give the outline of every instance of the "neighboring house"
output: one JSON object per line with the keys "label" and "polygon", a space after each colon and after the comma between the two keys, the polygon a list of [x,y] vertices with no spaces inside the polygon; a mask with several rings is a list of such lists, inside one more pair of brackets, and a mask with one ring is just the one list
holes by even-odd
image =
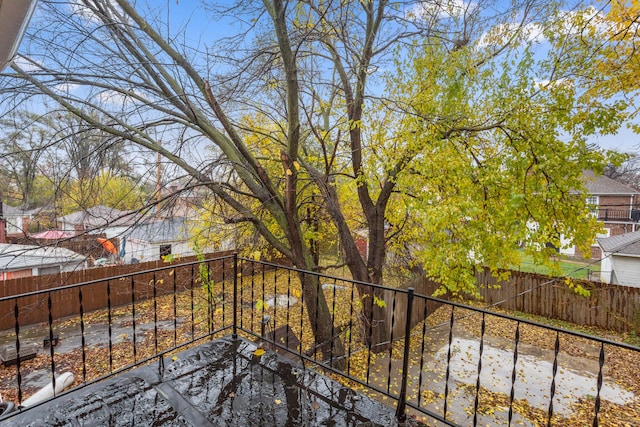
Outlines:
{"label": "neighboring house", "polygon": [[161,220],[154,220],[133,226],[121,236],[121,242],[124,241],[124,254],[121,247],[120,259],[126,263],[130,263],[134,260],[143,261],[159,260],[163,256],[169,255],[184,256],[195,255],[189,240],[188,224],[186,219],[181,217]]}
{"label": "neighboring house", "polygon": [[121,236],[139,220],[139,215],[135,212],[122,211],[102,205],[99,205],[88,209],[74,212],[70,214],[57,218],[58,229],[64,232],[68,232],[76,234],[88,233],[93,234],[105,234],[107,238],[111,238]]}
{"label": "neighboring house", "polygon": [[2,215],[6,222],[6,232],[7,236],[21,236],[28,235],[29,224],[33,220],[34,216],[37,212],[37,210],[30,210],[19,207],[13,207],[3,203],[2,206]]}
{"label": "neighboring house", "polygon": [[[640,192],[605,176],[597,176],[591,171],[585,171],[582,176],[589,195],[587,201],[592,207],[592,212],[603,225],[604,231],[596,237],[600,238],[611,237],[634,232],[640,230]],[[600,247],[595,244],[592,248],[592,257],[598,260],[601,256]],[[560,251],[567,255],[579,255],[575,247],[570,247]]]}
{"label": "neighboring house", "polygon": [[0,280],[6,280],[16,278],[54,274],[86,268],[87,257],[67,249],[59,247],[52,247],[29,245],[18,245],[14,244],[0,243]]}
{"label": "neighboring house", "polygon": [[598,239],[598,243],[602,251],[601,268],[600,276],[602,281],[606,283],[616,284],[629,286],[640,287],[640,231],[620,235]]}

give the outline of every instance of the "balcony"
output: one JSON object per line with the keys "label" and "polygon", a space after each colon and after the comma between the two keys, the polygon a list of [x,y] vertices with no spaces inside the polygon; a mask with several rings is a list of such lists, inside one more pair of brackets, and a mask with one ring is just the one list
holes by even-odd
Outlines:
{"label": "balcony", "polygon": [[[1,425],[241,425],[583,425],[633,425],[640,403],[640,383],[636,367],[640,361],[640,348],[420,294],[412,289],[394,289],[237,257],[233,255],[164,266],[154,269],[0,298],[0,325],[4,325],[0,343],[22,355],[22,349],[38,347],[35,358],[16,358],[0,369],[0,393],[20,409],[0,416]],[[374,313],[374,305],[388,313],[388,338],[377,346],[369,339],[377,321],[364,313]],[[318,303],[325,300],[333,327],[326,331],[327,341],[318,342]],[[32,396],[48,389],[58,390],[36,402]],[[314,284],[316,293],[301,288],[301,283]],[[72,382],[72,388],[62,392],[62,382]]]}
{"label": "balcony", "polygon": [[600,208],[594,210],[598,220],[606,222],[640,222],[640,208],[628,209],[622,209],[618,208],[614,209],[610,208],[604,208],[600,207]]}

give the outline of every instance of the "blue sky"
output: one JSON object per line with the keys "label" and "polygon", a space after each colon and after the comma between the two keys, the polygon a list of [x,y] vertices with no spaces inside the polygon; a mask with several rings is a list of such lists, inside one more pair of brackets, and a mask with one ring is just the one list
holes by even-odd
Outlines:
{"label": "blue sky", "polygon": [[[222,36],[236,34],[243,29],[247,29],[248,23],[243,24],[237,20],[215,21],[211,19],[211,14],[205,12],[202,1],[192,0],[166,0],[162,1],[150,2],[151,8],[157,8],[159,19],[165,22],[170,21],[169,27],[161,28],[162,34],[184,34],[186,43],[201,50],[208,45],[210,41],[218,39]],[[607,135],[591,138],[590,141],[599,145],[604,148],[636,153],[640,154],[640,135],[635,134],[624,125],[616,135]],[[234,1],[224,0],[216,3],[221,6],[232,5]],[[183,28],[187,31],[179,31]]]}
{"label": "blue sky", "polygon": [[[219,38],[222,34],[229,35],[234,34],[240,29],[238,23],[213,21],[210,20],[210,15],[205,12],[200,1],[192,0],[166,0],[166,6],[168,6],[173,28],[178,28],[188,22],[189,32],[193,35],[201,35],[203,41],[210,37],[215,38]],[[640,136],[624,125],[617,134],[611,135],[604,135],[590,138],[590,142],[595,143],[606,149],[612,149],[617,151],[635,153],[640,155]],[[217,4],[224,5],[231,5],[236,2],[228,0],[217,1]],[[598,4],[599,8],[603,4]],[[636,121],[638,125],[640,122]]]}

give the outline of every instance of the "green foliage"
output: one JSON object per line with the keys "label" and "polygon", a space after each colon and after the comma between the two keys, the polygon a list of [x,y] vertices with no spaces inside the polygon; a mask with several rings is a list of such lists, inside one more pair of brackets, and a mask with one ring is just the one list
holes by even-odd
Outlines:
{"label": "green foliage", "polygon": [[62,188],[62,195],[58,200],[59,206],[61,206],[62,213],[65,214],[99,205],[103,205],[122,210],[130,210],[142,208],[144,206],[147,196],[138,184],[129,178],[125,177],[113,176],[111,173],[104,171],[94,178],[89,178],[82,180],[75,180],[68,183]]}
{"label": "green foliage", "polygon": [[[405,154],[412,159],[397,177],[397,187],[406,198],[397,202],[413,215],[405,217],[403,232],[396,247],[408,247],[429,276],[445,285],[439,292],[476,294],[474,268],[481,263],[495,271],[518,263],[520,245],[540,264],[550,265],[551,246],[559,248],[575,244],[587,254],[598,229],[596,221],[588,212],[582,175],[584,170],[602,171],[611,154],[588,146],[586,135],[611,131],[619,126],[626,105],[619,101],[586,106],[581,93],[569,79],[556,77],[558,67],[576,71],[574,56],[560,56],[557,51],[550,51],[547,58],[534,53],[533,44],[522,38],[517,49],[509,49],[499,55],[491,55],[482,43],[472,43],[453,51],[437,43],[413,47],[388,82],[389,87],[407,107],[400,118],[393,156]],[[562,20],[557,16],[551,19],[560,25]]]}

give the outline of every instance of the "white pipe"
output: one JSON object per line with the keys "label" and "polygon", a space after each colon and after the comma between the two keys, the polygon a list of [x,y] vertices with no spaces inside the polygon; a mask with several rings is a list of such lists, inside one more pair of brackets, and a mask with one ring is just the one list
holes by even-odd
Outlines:
{"label": "white pipe", "polygon": [[66,372],[56,377],[55,386],[55,391],[53,385],[53,381],[22,402],[22,407],[32,406],[50,398],[71,386],[74,380],[74,375],[70,372]]}

